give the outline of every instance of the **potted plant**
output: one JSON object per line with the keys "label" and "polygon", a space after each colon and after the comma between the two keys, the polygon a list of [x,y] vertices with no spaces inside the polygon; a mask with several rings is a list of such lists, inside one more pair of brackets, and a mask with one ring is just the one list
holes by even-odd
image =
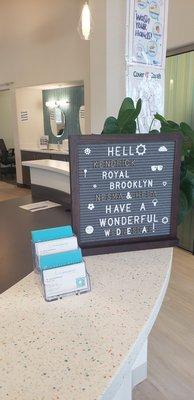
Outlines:
{"label": "potted plant", "polygon": [[[149,130],[148,134],[161,134],[159,133],[168,134],[174,132],[181,134],[183,140],[182,145],[181,173],[180,186],[179,213],[178,220],[179,225],[183,222],[185,218],[194,205],[194,132],[190,126],[182,121],[180,124],[165,119],[164,117],[157,113],[154,117]],[[140,98],[135,105],[131,98],[125,98],[119,111],[118,118],[112,117],[113,116],[107,118],[104,124],[102,134],[133,134],[137,133],[137,127],[139,132],[138,116],[141,112],[142,102]],[[161,124],[160,131],[156,130],[152,130],[154,120],[158,120]]]}

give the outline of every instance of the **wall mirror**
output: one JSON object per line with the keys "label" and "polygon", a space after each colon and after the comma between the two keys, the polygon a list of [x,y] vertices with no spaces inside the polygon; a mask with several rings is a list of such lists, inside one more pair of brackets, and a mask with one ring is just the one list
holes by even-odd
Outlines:
{"label": "wall mirror", "polygon": [[49,144],[56,144],[61,141],[66,139],[72,135],[80,135],[80,133],[85,133],[85,129],[84,127],[85,123],[84,102],[84,88],[83,84],[71,86],[67,84],[68,86],[54,88],[52,89],[47,89],[42,91],[43,108],[44,126],[44,131],[49,137]]}
{"label": "wall mirror", "polygon": [[49,108],[50,121],[50,125],[52,133],[55,137],[60,138],[62,137],[64,133],[65,125],[66,120],[64,111],[63,111],[59,105],[56,105],[54,108],[50,109]]}

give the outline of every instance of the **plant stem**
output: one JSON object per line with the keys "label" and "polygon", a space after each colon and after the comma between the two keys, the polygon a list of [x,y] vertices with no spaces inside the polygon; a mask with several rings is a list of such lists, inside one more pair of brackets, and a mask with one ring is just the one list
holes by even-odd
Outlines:
{"label": "plant stem", "polygon": [[152,126],[154,122],[155,118],[153,118],[149,129],[149,133],[150,133]]}
{"label": "plant stem", "polygon": [[139,120],[137,116],[137,125],[139,133],[140,133],[140,129]]}

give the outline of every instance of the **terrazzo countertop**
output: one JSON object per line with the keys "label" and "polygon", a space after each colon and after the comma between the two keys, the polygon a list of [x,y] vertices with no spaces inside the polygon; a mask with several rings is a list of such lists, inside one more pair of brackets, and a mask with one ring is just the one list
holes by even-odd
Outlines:
{"label": "terrazzo countertop", "polygon": [[135,344],[147,324],[171,270],[172,249],[159,249],[143,251],[115,254],[91,257],[86,257],[86,265],[91,277],[92,291],[86,295],[69,297],[50,303],[45,302],[40,291],[37,274],[32,273],[1,295],[0,308],[0,334],[1,338],[0,355],[0,399],[5,400],[97,400],[104,398],[102,395],[127,358],[132,357]]}

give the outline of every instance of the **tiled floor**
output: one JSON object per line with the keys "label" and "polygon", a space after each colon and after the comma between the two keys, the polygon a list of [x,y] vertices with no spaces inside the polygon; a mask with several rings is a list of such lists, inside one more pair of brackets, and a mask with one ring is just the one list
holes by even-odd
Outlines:
{"label": "tiled floor", "polygon": [[0,201],[3,201],[12,199],[25,196],[31,193],[29,189],[18,188],[16,185],[9,184],[5,182],[1,181],[0,182]]}

